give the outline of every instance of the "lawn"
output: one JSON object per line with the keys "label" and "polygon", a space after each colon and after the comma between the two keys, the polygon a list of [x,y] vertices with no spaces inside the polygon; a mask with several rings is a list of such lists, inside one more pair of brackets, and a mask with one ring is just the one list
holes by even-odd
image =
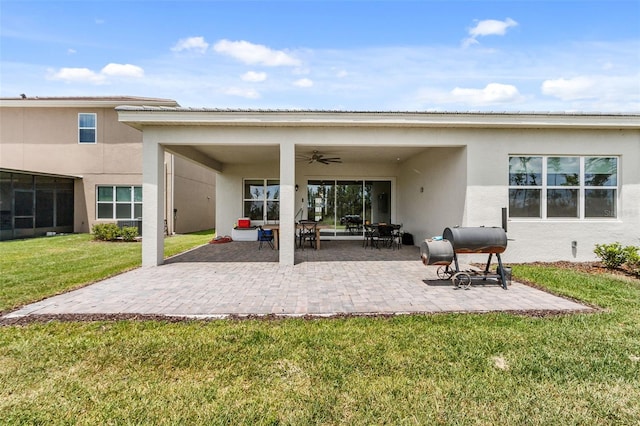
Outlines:
{"label": "lawn", "polygon": [[[70,234],[51,237],[0,242],[0,312],[61,292],[106,278],[141,265],[141,243],[107,242],[94,241],[90,234]],[[165,258],[211,241],[215,231],[211,230],[188,234],[171,236],[165,239]]]}
{"label": "lawn", "polygon": [[[4,424],[294,424],[363,425],[380,424],[637,425],[640,417],[640,286],[637,281],[545,266],[513,265],[514,276],[603,308],[596,313],[541,317],[531,317],[508,314],[439,314],[373,318],[228,320],[176,322],[148,321],[54,322],[0,327],[0,417]],[[73,258],[75,254],[57,253],[59,259]],[[115,253],[105,254],[106,259],[120,258]],[[20,303],[15,299],[4,304],[10,306]],[[130,250],[121,243],[115,250]]]}

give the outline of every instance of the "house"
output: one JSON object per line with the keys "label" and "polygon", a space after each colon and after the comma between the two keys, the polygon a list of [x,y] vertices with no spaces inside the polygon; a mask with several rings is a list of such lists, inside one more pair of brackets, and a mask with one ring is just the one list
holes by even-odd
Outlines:
{"label": "house", "polygon": [[[89,232],[94,224],[107,222],[136,225],[142,216],[142,167],[143,149],[141,132],[120,122],[115,107],[125,104],[143,107],[176,108],[178,104],[174,100],[130,97],[25,97],[0,99],[0,240],[37,236],[48,233]],[[167,153],[162,159],[162,178],[166,189],[160,196],[163,207],[163,231],[181,233],[213,228],[215,224],[215,172],[190,161]]]}
{"label": "house", "polygon": [[640,114],[371,112],[195,109],[170,106],[129,104],[116,107],[120,121],[142,132],[144,214],[143,266],[161,265],[162,257],[166,152],[187,158],[217,172],[216,223],[218,235],[230,235],[239,218],[249,217],[253,224],[279,223],[280,237],[279,264],[294,264],[294,223],[304,217],[324,223],[323,238],[363,238],[346,233],[343,218],[360,216],[364,221],[400,223],[418,244],[422,239],[442,235],[444,228],[458,226],[506,226],[510,245],[503,258],[507,262],[567,260],[576,261],[594,260],[594,244],[618,241],[625,245],[640,245]]}

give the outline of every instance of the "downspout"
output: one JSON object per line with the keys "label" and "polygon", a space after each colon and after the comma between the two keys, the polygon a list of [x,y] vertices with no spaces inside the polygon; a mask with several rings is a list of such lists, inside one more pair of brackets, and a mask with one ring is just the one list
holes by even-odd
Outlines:
{"label": "downspout", "polygon": [[169,231],[169,235],[175,234],[175,224],[177,217],[175,207],[175,155],[171,153],[171,208],[169,211],[169,217],[172,219],[169,221],[171,224]]}
{"label": "downspout", "polygon": [[166,161],[164,163],[164,186],[165,190],[164,195],[164,213],[165,223],[168,224],[167,217],[168,219],[168,215],[167,213],[170,201],[170,199],[168,195],[170,189],[168,183],[169,185],[169,167]]}

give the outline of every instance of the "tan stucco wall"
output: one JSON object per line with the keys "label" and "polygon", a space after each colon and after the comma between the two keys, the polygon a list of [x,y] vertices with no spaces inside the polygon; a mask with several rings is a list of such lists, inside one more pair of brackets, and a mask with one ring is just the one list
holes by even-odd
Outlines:
{"label": "tan stucco wall", "polygon": [[[142,139],[141,132],[118,122],[117,114],[113,109],[99,108],[0,108],[0,121],[2,128],[0,150],[0,166],[13,169],[72,175],[82,175],[90,173],[140,173],[142,160],[140,145]],[[97,114],[98,131],[96,144],[78,144],[78,116],[81,112]]]}
{"label": "tan stucco wall", "polygon": [[[96,185],[142,185],[142,132],[118,121],[118,115],[113,106],[85,108],[65,107],[0,107],[0,167],[30,172],[59,174],[82,177],[75,182],[74,232],[89,232],[94,223],[105,222],[96,220]],[[166,200],[180,210],[180,219],[175,232],[190,232],[215,227],[215,172],[188,161],[178,160],[176,164],[175,182],[176,192],[168,184]],[[97,144],[78,144],[78,113],[95,113],[97,117]],[[172,156],[167,154],[164,161],[170,165]],[[173,194],[177,198],[171,201]]]}

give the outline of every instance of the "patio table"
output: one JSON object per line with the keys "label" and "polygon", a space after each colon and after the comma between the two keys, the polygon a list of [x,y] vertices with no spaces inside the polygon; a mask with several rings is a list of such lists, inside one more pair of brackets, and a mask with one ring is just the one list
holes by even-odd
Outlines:
{"label": "patio table", "polygon": [[[270,225],[263,225],[263,228],[273,230],[274,236],[274,247],[277,251],[279,248],[279,232],[280,224],[272,224]],[[325,225],[318,224],[316,227],[316,248],[318,251],[321,247],[320,238],[320,229],[329,229],[329,226]],[[301,225],[296,224],[296,229],[301,229]]]}

